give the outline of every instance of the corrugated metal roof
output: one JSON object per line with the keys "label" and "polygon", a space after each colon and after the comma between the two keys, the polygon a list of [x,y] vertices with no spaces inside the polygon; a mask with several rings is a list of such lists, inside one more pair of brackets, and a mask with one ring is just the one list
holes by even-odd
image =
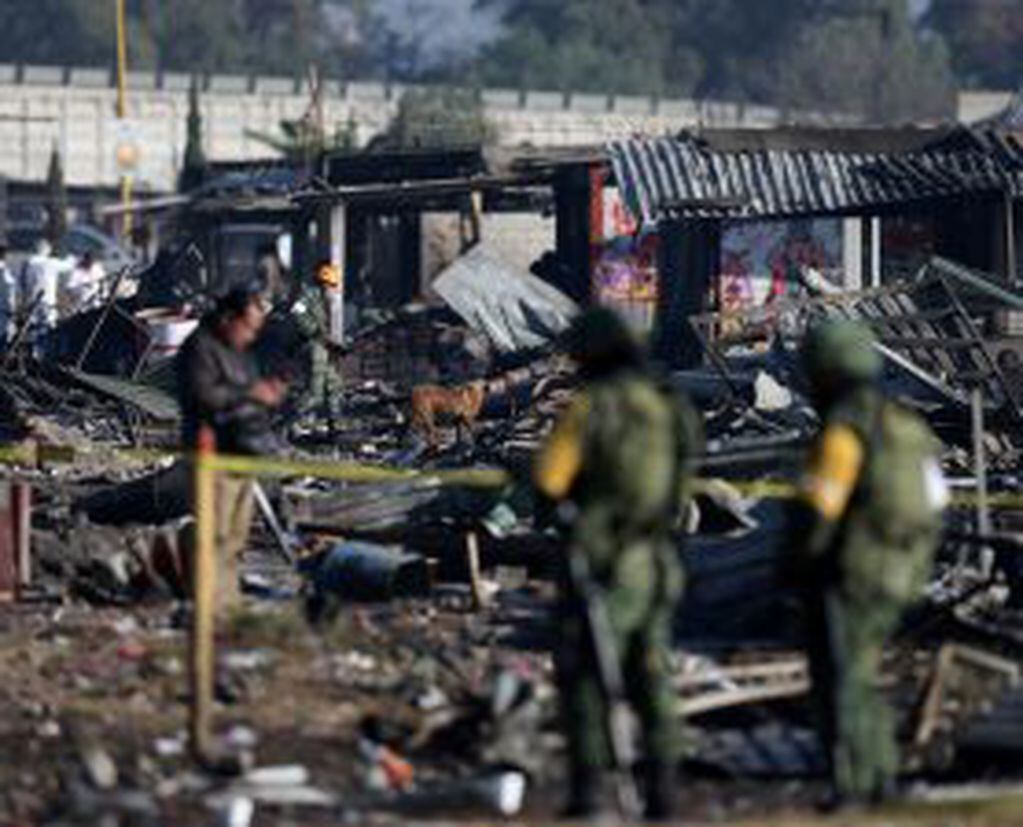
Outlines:
{"label": "corrugated metal roof", "polygon": [[1018,173],[1023,173],[1023,131],[1015,132],[994,126],[959,126],[939,139],[932,142],[926,147],[927,151],[946,153],[978,152],[989,155],[1004,169]]}
{"label": "corrugated metal roof", "polygon": [[[1023,171],[1023,133],[994,129],[982,130],[972,129],[971,132],[975,141],[1001,165],[1019,171]],[[1023,122],[1019,128],[1023,131]]]}
{"label": "corrugated metal roof", "polygon": [[1023,177],[1017,167],[1011,169],[991,153],[979,149],[962,151],[925,151],[897,154],[765,149],[729,152],[714,151],[695,137],[636,139],[612,142],[607,149],[627,205],[648,225],[669,213],[685,217],[773,217],[851,213],[884,208],[908,202],[973,193],[1003,191],[1008,185],[1015,194],[1023,194]]}

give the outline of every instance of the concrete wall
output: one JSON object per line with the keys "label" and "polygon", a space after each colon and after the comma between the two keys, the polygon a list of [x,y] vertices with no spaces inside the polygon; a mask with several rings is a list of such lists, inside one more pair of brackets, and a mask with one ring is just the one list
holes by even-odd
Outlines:
{"label": "concrete wall", "polygon": [[1007,108],[1014,97],[1012,92],[982,91],[973,91],[969,92],[961,92],[958,97],[958,109],[957,116],[959,121],[969,124],[995,116]]}
{"label": "concrete wall", "polygon": [[[56,145],[63,153],[68,181],[84,185],[115,184],[119,177],[114,158],[117,130],[114,114],[116,94],[109,71],[96,69],[0,65],[0,175],[29,180],[43,179],[51,151]],[[717,126],[771,126],[783,119],[780,112],[769,108],[713,102],[508,90],[483,90],[480,95],[502,145],[560,146],[601,142],[610,137],[638,132],[661,134],[701,124]],[[207,154],[213,160],[251,160],[270,156],[272,151],[246,133],[251,131],[277,134],[279,121],[302,116],[308,101],[300,82],[289,78],[211,76],[203,79],[202,104]],[[166,190],[172,187],[183,155],[189,76],[174,74],[132,73],[129,79],[128,118],[135,123],[142,154],[137,177],[141,189]],[[403,88],[363,82],[329,83],[324,106],[329,128],[340,128],[354,121],[361,144],[387,127]]]}
{"label": "concrete wall", "polygon": [[530,266],[545,252],[554,250],[556,241],[555,217],[528,213],[514,214],[491,213],[483,215],[482,228],[482,236],[485,241],[497,254],[521,271],[528,272]]}
{"label": "concrete wall", "polygon": [[[556,245],[555,217],[531,213],[503,213],[484,213],[481,218],[481,234],[483,243],[496,255],[522,272],[528,272],[531,265],[546,252],[554,250]],[[435,277],[460,256],[459,215],[447,213],[430,213],[423,216],[422,255],[424,286],[432,282]]]}

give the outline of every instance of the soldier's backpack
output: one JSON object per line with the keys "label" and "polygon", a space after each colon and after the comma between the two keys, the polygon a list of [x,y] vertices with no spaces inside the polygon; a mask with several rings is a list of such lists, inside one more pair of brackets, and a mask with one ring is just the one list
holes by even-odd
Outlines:
{"label": "soldier's backpack", "polygon": [[591,389],[585,444],[587,472],[580,496],[581,511],[575,525],[575,540],[586,550],[594,577],[628,598],[616,601],[616,622],[628,629],[643,621],[654,601],[674,602],[682,588],[682,573],[676,549],[667,539],[679,507],[680,455],[688,456],[688,447],[680,440],[679,417],[675,409],[676,398],[666,395],[655,381],[642,374],[620,376]]}
{"label": "soldier's backpack", "polygon": [[657,384],[642,376],[627,376],[593,391],[591,415],[588,420],[587,450],[591,484],[610,500],[619,526],[633,526],[642,531],[670,516],[667,512],[673,508],[678,475],[676,420],[671,401],[661,391]]}
{"label": "soldier's backpack", "polygon": [[868,444],[867,457],[846,523],[842,558],[839,562],[847,587],[855,591],[887,597],[899,602],[908,602],[919,598],[931,574],[934,553],[942,524],[942,513],[948,501],[948,491],[937,459],[937,442],[929,428],[915,413],[893,402],[881,402],[864,431]]}

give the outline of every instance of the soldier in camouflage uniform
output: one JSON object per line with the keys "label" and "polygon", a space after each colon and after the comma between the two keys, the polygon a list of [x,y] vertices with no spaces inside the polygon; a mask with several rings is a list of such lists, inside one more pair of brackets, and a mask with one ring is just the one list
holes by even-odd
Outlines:
{"label": "soldier in camouflage uniform", "polygon": [[803,588],[812,680],[833,787],[828,808],[875,803],[892,795],[898,764],[893,715],[876,688],[883,648],[908,605],[919,598],[930,574],[948,492],[936,459],[938,444],[926,424],[912,412],[884,398],[877,385],[883,367],[870,330],[850,321],[825,322],[807,334],[803,356],[822,427],[813,444],[790,519],[793,570]]}
{"label": "soldier in camouflage uniform", "polygon": [[[578,319],[569,334],[569,352],[579,365],[586,387],[576,396],[535,459],[534,480],[537,489],[571,523],[570,555],[585,555],[593,580],[603,590],[629,702],[641,721],[645,750],[644,772],[647,816],[659,819],[668,816],[676,757],[676,699],[668,683],[666,664],[670,643],[671,619],[682,588],[682,572],[677,550],[670,536],[685,497],[688,468],[703,434],[697,414],[687,403],[653,380],[645,368],[640,348],[621,320],[608,310],[594,310]],[[570,757],[570,798],[567,815],[581,817],[594,814],[598,806],[600,775],[610,762],[606,731],[606,701],[586,629],[584,615],[567,576],[563,576],[559,644],[556,657]]]}
{"label": "soldier in camouflage uniform", "polygon": [[315,284],[302,284],[297,298],[291,308],[291,314],[302,337],[308,362],[307,382],[299,406],[299,412],[307,414],[318,414],[326,418],[332,430],[338,425],[342,388],[341,377],[333,362],[329,334],[330,330],[329,309],[331,291],[340,290],[341,280],[339,269],[329,263],[323,263],[317,268]]}

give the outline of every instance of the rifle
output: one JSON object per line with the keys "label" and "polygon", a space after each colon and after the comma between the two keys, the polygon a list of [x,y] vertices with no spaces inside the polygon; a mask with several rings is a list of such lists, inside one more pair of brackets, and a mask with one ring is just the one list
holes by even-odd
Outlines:
{"label": "rifle", "polygon": [[592,578],[588,562],[583,554],[575,552],[569,554],[569,572],[576,599],[581,602],[585,623],[606,705],[605,728],[611,754],[617,802],[623,817],[629,820],[638,820],[642,811],[639,793],[632,771],[632,726],[625,694],[624,681],[603,590]]}

